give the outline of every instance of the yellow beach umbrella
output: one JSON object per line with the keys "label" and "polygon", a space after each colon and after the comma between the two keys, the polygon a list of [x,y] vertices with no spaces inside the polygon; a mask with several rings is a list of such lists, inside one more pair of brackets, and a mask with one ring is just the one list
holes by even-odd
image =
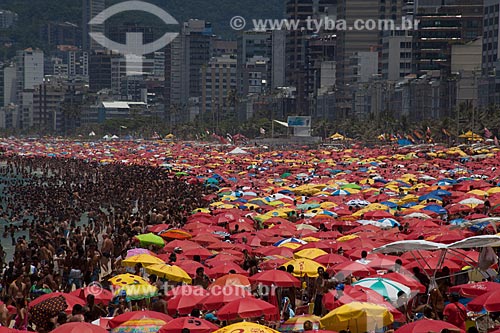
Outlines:
{"label": "yellow beach umbrella", "polygon": [[141,284],[148,285],[149,283],[141,277],[133,274],[127,274],[129,273],[125,274],[121,274],[111,278],[108,281],[112,283],[113,285],[118,286]]}
{"label": "yellow beach umbrella", "polygon": [[366,213],[370,211],[369,209],[363,208],[352,214],[350,214],[354,217],[361,217]]}
{"label": "yellow beach umbrella", "polygon": [[418,199],[419,197],[413,194],[408,194],[400,200],[399,200],[398,204],[401,205],[412,202],[418,202]]}
{"label": "yellow beach umbrella", "polygon": [[280,206],[285,204],[284,202],[279,200],[277,200],[267,203],[268,205],[273,207]]}
{"label": "yellow beach umbrella", "polygon": [[478,140],[483,138],[478,134],[471,132],[473,131],[469,131],[459,136],[459,138],[464,138],[472,140]]}
{"label": "yellow beach umbrella", "polygon": [[294,250],[302,246],[302,244],[294,243],[291,242],[287,243],[281,244],[277,247],[284,247]]}
{"label": "yellow beach umbrella", "polygon": [[490,195],[497,193],[500,193],[500,187],[493,187],[489,189],[488,188],[487,193]]}
{"label": "yellow beach umbrella", "polygon": [[372,193],[374,195],[375,195],[379,193],[379,189],[373,188],[369,188],[362,190],[362,192],[367,194]]}
{"label": "yellow beach umbrella", "polygon": [[346,140],[346,137],[338,133],[334,133],[336,134],[331,135],[329,138],[334,141],[341,140]]}
{"label": "yellow beach umbrella", "polygon": [[430,186],[428,185],[423,183],[419,183],[415,185],[410,188],[412,190],[420,189],[422,188],[426,188]]}
{"label": "yellow beach umbrella", "polygon": [[267,204],[268,202],[264,200],[266,199],[260,198],[255,198],[253,199],[252,199],[247,202],[252,203],[254,203],[255,204],[260,202],[261,203]]}
{"label": "yellow beach umbrella", "polygon": [[137,285],[126,285],[114,291],[114,295],[117,296],[121,295],[124,291],[126,293],[126,297],[131,300],[137,300],[149,298],[153,297],[158,295],[158,288],[152,285],[146,284],[148,285],[135,284]]}
{"label": "yellow beach umbrella", "polygon": [[349,235],[343,236],[341,237],[336,240],[338,242],[344,242],[354,239],[359,238],[359,236],[352,234],[353,235]]}
{"label": "yellow beach umbrella", "polygon": [[336,205],[338,204],[336,204],[332,202],[324,201],[326,202],[324,202],[320,204],[320,208],[327,209],[333,208],[338,206]]}
{"label": "yellow beach umbrella", "polygon": [[365,178],[367,179],[363,179],[359,181],[360,184],[365,185],[367,184],[372,185],[375,183],[375,180],[371,178]]}
{"label": "yellow beach umbrella", "polygon": [[215,331],[212,333],[279,333],[279,332],[268,327],[258,324],[250,322],[239,322],[222,328]]}
{"label": "yellow beach umbrella", "polygon": [[294,189],[293,188],[293,192],[297,194],[308,195],[313,195],[321,191],[321,190],[317,188],[312,185],[302,185],[298,187]]}
{"label": "yellow beach umbrella", "polygon": [[163,263],[161,264],[156,264],[149,266],[145,268],[147,273],[151,274],[155,274],[159,277],[162,277],[168,280],[176,282],[183,282],[189,284],[193,281],[192,280],[187,272],[186,272],[181,268],[177,266],[173,265],[168,265]]}
{"label": "yellow beach umbrella", "polygon": [[314,260],[316,258],[320,256],[328,254],[326,251],[316,248],[309,248],[311,249],[306,249],[299,251],[294,254],[294,257],[298,259],[302,258]]}
{"label": "yellow beach umbrella", "polygon": [[416,205],[408,208],[404,208],[402,209],[403,211],[407,209],[416,210],[422,210],[422,209],[427,207],[424,205],[418,204],[420,205]]}
{"label": "yellow beach umbrella", "polygon": [[323,327],[328,330],[340,331],[345,330],[354,333],[360,333],[372,331],[378,331],[394,322],[393,316],[388,309],[382,306],[370,303],[360,302],[353,302],[339,307],[329,313],[320,319],[320,322]]}
{"label": "yellow beach umbrella", "polygon": [[315,193],[314,197],[327,196],[329,196],[331,193],[325,191],[321,191],[316,193]]}
{"label": "yellow beach umbrella", "polygon": [[488,194],[490,193],[477,189],[473,190],[470,191],[466,193],[468,194],[471,194],[483,197],[490,195]]}
{"label": "yellow beach umbrella", "polygon": [[308,259],[302,259],[304,258],[300,259],[296,259],[292,260],[285,264],[283,265],[286,267],[290,265],[294,267],[293,275],[302,277],[306,276],[311,277],[315,277],[319,276],[317,271],[321,266],[324,270],[326,268],[322,265],[312,260]]}
{"label": "yellow beach umbrella", "polygon": [[261,207],[255,204],[249,203],[247,203],[243,205],[246,209],[259,209],[257,208]]}
{"label": "yellow beach umbrella", "polygon": [[224,204],[217,206],[217,208],[222,209],[227,209],[238,208],[235,205],[231,204]]}
{"label": "yellow beach umbrella", "polygon": [[409,182],[407,181],[412,180],[416,182],[417,180],[417,176],[413,174],[405,174],[401,176],[400,179],[406,182]]}
{"label": "yellow beach umbrella", "polygon": [[155,264],[164,264],[164,261],[152,255],[148,254],[140,254],[128,258],[122,261],[122,265],[124,266],[133,267],[138,263],[143,265],[144,266]]}
{"label": "yellow beach umbrella", "polygon": [[389,207],[383,204],[377,203],[372,203],[370,204],[364,208],[365,210],[369,211],[384,210],[388,210],[389,208]]}
{"label": "yellow beach umbrella", "polygon": [[210,210],[206,208],[197,208],[191,212],[194,214],[197,213],[210,213]]}
{"label": "yellow beach umbrella", "polygon": [[310,236],[300,239],[309,243],[312,242],[319,242],[321,239],[315,237]]}

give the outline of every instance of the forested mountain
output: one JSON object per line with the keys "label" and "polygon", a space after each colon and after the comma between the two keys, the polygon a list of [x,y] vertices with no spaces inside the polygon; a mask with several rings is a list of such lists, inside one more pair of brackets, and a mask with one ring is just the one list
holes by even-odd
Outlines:
{"label": "forested mountain", "polygon": [[[81,25],[82,16],[81,12],[82,0],[0,0],[0,9],[7,9],[16,12],[19,16],[19,20],[15,28],[2,31],[0,29],[0,35],[4,56],[15,50],[30,46],[45,48],[44,42],[39,37],[40,27],[50,21],[62,22],[66,21]],[[214,33],[226,37],[235,37],[235,32],[230,27],[229,23],[232,16],[240,15],[248,19],[259,18],[278,18],[284,16],[283,0],[149,0],[155,4],[166,10],[180,22],[193,18],[204,19],[213,23]],[[114,18],[114,23],[118,20],[139,23],[162,24],[151,15],[137,12],[130,12],[124,17]],[[107,7],[122,0],[106,0]],[[5,41],[14,41],[13,46],[8,43],[5,47]]]}

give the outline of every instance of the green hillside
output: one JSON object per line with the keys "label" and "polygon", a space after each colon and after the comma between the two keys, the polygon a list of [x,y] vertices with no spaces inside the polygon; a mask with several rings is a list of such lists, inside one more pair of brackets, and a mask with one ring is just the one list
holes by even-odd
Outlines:
{"label": "green hillside", "polygon": [[[39,38],[39,29],[47,21],[66,21],[81,24],[81,0],[0,0],[0,9],[9,9],[19,14],[19,21],[16,28],[5,31],[0,31],[0,41],[4,42],[9,39],[14,41],[14,45],[1,45],[0,50],[0,59],[11,55],[17,49],[31,46],[45,48],[44,44]],[[229,26],[230,18],[236,15],[240,15],[248,19],[257,18],[275,18],[282,17],[284,11],[282,0],[168,0],[149,0],[153,3],[165,9],[180,22],[193,18],[204,19],[212,22],[215,33],[227,37],[234,37],[235,33]],[[149,22],[156,22],[152,16],[135,13],[127,16],[127,21],[133,20],[139,23]],[[108,0],[107,5],[119,2],[118,0]]]}

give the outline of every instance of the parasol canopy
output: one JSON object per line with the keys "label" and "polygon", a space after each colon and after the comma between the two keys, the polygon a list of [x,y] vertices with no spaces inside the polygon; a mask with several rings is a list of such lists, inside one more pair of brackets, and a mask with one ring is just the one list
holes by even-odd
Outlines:
{"label": "parasol canopy", "polygon": [[339,307],[320,319],[320,323],[327,329],[336,331],[349,330],[354,333],[361,333],[369,331],[377,331],[393,323],[393,316],[387,308],[371,303],[354,302]]}
{"label": "parasol canopy", "polygon": [[156,235],[152,233],[147,233],[149,234],[146,234],[135,236],[141,246],[147,246],[145,247],[152,245],[162,247],[166,244],[162,237]]}
{"label": "parasol canopy", "polygon": [[395,331],[395,333],[421,333],[436,332],[440,332],[444,329],[449,329],[453,331],[460,332],[464,332],[452,324],[444,321],[427,319],[421,319],[408,324],[404,325]]}
{"label": "parasol canopy", "polygon": [[130,311],[132,312],[127,312],[117,316],[111,319],[108,323],[108,328],[113,329],[128,321],[132,320],[149,318],[152,319],[158,319],[163,321],[166,323],[170,322],[173,318],[168,315],[154,311]]}
{"label": "parasol canopy", "polygon": [[[219,329],[213,332],[214,333],[256,333],[256,332],[261,333],[279,333],[278,331],[262,325],[250,322],[242,322],[234,324]],[[159,332],[162,333],[171,333],[169,332]]]}
{"label": "parasol canopy", "polygon": [[69,322],[71,323],[66,323],[62,325],[51,331],[51,333],[107,333],[109,332],[105,329],[101,327],[91,324],[83,322]]}
{"label": "parasol canopy", "polygon": [[158,333],[181,333],[184,328],[189,329],[190,333],[210,333],[217,330],[219,327],[206,320],[193,317],[181,317],[171,321],[159,329]]}

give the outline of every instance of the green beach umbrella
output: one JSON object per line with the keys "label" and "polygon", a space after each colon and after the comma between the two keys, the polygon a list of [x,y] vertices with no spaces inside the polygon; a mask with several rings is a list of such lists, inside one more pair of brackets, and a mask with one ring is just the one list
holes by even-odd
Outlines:
{"label": "green beach umbrella", "polygon": [[163,238],[152,233],[148,233],[148,234],[139,235],[135,237],[139,241],[141,246],[150,246],[148,245],[164,246],[165,244]]}
{"label": "green beach umbrella", "polygon": [[291,176],[292,174],[290,172],[286,172],[284,173],[279,177],[283,179]]}
{"label": "green beach umbrella", "polygon": [[361,188],[361,186],[357,184],[351,183],[347,184],[346,184],[340,187],[343,189],[355,189],[360,190]]}

